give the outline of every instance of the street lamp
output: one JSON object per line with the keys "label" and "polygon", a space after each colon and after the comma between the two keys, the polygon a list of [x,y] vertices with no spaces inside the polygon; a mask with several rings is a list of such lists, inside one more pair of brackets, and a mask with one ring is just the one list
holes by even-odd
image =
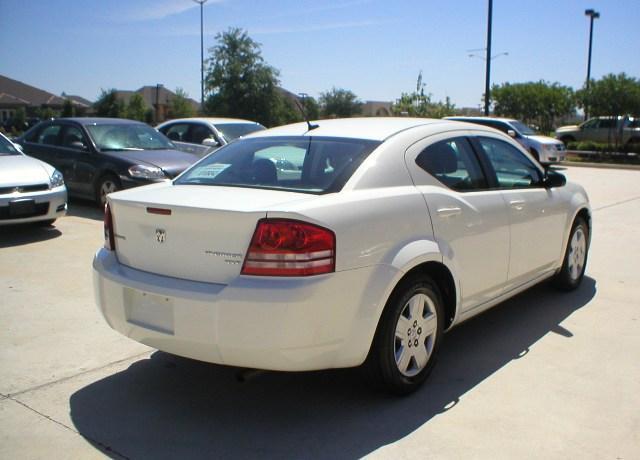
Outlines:
{"label": "street lamp", "polygon": [[484,111],[484,115],[487,116],[489,115],[490,92],[490,86],[491,56],[491,47],[492,25],[492,8],[493,0],[488,0],[488,11],[487,34],[486,59],[485,91]]}
{"label": "street lamp", "polygon": [[204,108],[204,61],[203,38],[203,5],[208,0],[192,0],[200,5],[200,12],[201,46],[201,112]]}
{"label": "street lamp", "polygon": [[[590,23],[589,42],[588,55],[587,74],[586,83],[587,95],[590,83],[591,64],[592,50],[593,28],[594,19],[600,18],[600,13],[595,11],[594,9],[585,9],[585,15],[590,17]],[[585,104],[585,121],[588,117],[588,110]]]}

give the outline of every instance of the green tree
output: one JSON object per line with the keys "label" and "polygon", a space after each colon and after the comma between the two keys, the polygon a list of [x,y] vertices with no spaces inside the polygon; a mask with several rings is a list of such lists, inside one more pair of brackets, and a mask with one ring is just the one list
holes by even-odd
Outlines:
{"label": "green tree", "polygon": [[629,115],[640,116],[640,80],[626,75],[624,72],[617,75],[611,74],[606,75],[599,80],[592,80],[588,90],[584,88],[576,92],[576,95],[579,106],[593,116]]}
{"label": "green tree", "polygon": [[267,126],[280,125],[285,105],[283,98],[277,90],[279,71],[265,63],[260,50],[260,44],[251,39],[245,30],[233,27],[227,31],[216,35],[217,45],[209,49],[210,57],[207,63],[208,67],[205,83],[207,94],[205,108],[206,113],[222,116],[239,117],[257,121]]}
{"label": "green tree", "polygon": [[455,105],[451,103],[450,98],[447,96],[444,102],[438,101],[432,101],[432,95],[424,91],[426,85],[422,80],[422,73],[420,72],[417,79],[415,92],[409,93],[402,93],[400,98],[394,104],[391,111],[396,115],[400,115],[416,117],[439,118],[455,114]]}
{"label": "green tree", "polygon": [[188,94],[181,88],[176,88],[175,95],[171,100],[169,106],[168,114],[169,118],[178,118],[193,117],[195,114],[194,108],[189,100]]}
{"label": "green tree", "polygon": [[302,98],[301,104],[306,113],[308,120],[318,119],[320,115],[320,107],[316,99],[310,96]]}
{"label": "green tree", "polygon": [[347,118],[362,113],[362,103],[352,91],[334,87],[329,91],[321,93],[319,100],[323,116],[329,118]]}
{"label": "green tree", "polygon": [[507,83],[492,86],[491,95],[495,115],[511,117],[539,126],[542,131],[551,131],[555,124],[556,119],[575,113],[575,98],[573,90],[569,87],[563,86],[558,83],[549,83],[542,80],[537,82],[515,83]]}
{"label": "green tree", "polygon": [[97,116],[104,117],[124,118],[126,114],[126,107],[125,103],[117,98],[117,93],[115,89],[111,89],[107,91],[102,90],[100,95],[94,104],[94,108]]}
{"label": "green tree", "polygon": [[134,93],[131,97],[127,106],[126,107],[126,117],[133,120],[145,121],[146,109],[147,111],[146,105],[144,99],[140,93]]}
{"label": "green tree", "polygon": [[69,99],[65,99],[63,106],[62,113],[62,117],[74,117],[76,114],[75,108],[71,100]]}

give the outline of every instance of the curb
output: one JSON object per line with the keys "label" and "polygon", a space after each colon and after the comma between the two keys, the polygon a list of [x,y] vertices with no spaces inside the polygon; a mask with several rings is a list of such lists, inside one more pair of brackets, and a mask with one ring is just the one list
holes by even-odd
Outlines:
{"label": "curb", "polygon": [[603,169],[612,169],[635,170],[640,170],[640,165],[626,164],[597,163],[580,162],[564,161],[562,162],[556,163],[557,165],[575,167],[583,167]]}

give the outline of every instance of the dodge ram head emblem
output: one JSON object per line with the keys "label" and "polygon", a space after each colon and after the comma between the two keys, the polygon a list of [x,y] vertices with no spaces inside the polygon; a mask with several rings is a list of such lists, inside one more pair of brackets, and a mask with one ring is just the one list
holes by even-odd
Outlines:
{"label": "dodge ram head emblem", "polygon": [[156,229],[156,241],[159,243],[164,243],[166,240],[166,231],[163,229]]}

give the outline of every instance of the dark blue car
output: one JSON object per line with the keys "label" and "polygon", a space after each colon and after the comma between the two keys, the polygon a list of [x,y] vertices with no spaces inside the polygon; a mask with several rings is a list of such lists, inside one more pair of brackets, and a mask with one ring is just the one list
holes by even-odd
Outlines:
{"label": "dark blue car", "polygon": [[40,123],[29,130],[15,141],[22,146],[25,153],[49,163],[62,172],[70,195],[95,200],[103,206],[107,194],[115,191],[174,178],[189,166],[197,161],[200,157],[177,150],[170,140],[158,131],[143,123],[130,120],[110,118],[61,118]]}

